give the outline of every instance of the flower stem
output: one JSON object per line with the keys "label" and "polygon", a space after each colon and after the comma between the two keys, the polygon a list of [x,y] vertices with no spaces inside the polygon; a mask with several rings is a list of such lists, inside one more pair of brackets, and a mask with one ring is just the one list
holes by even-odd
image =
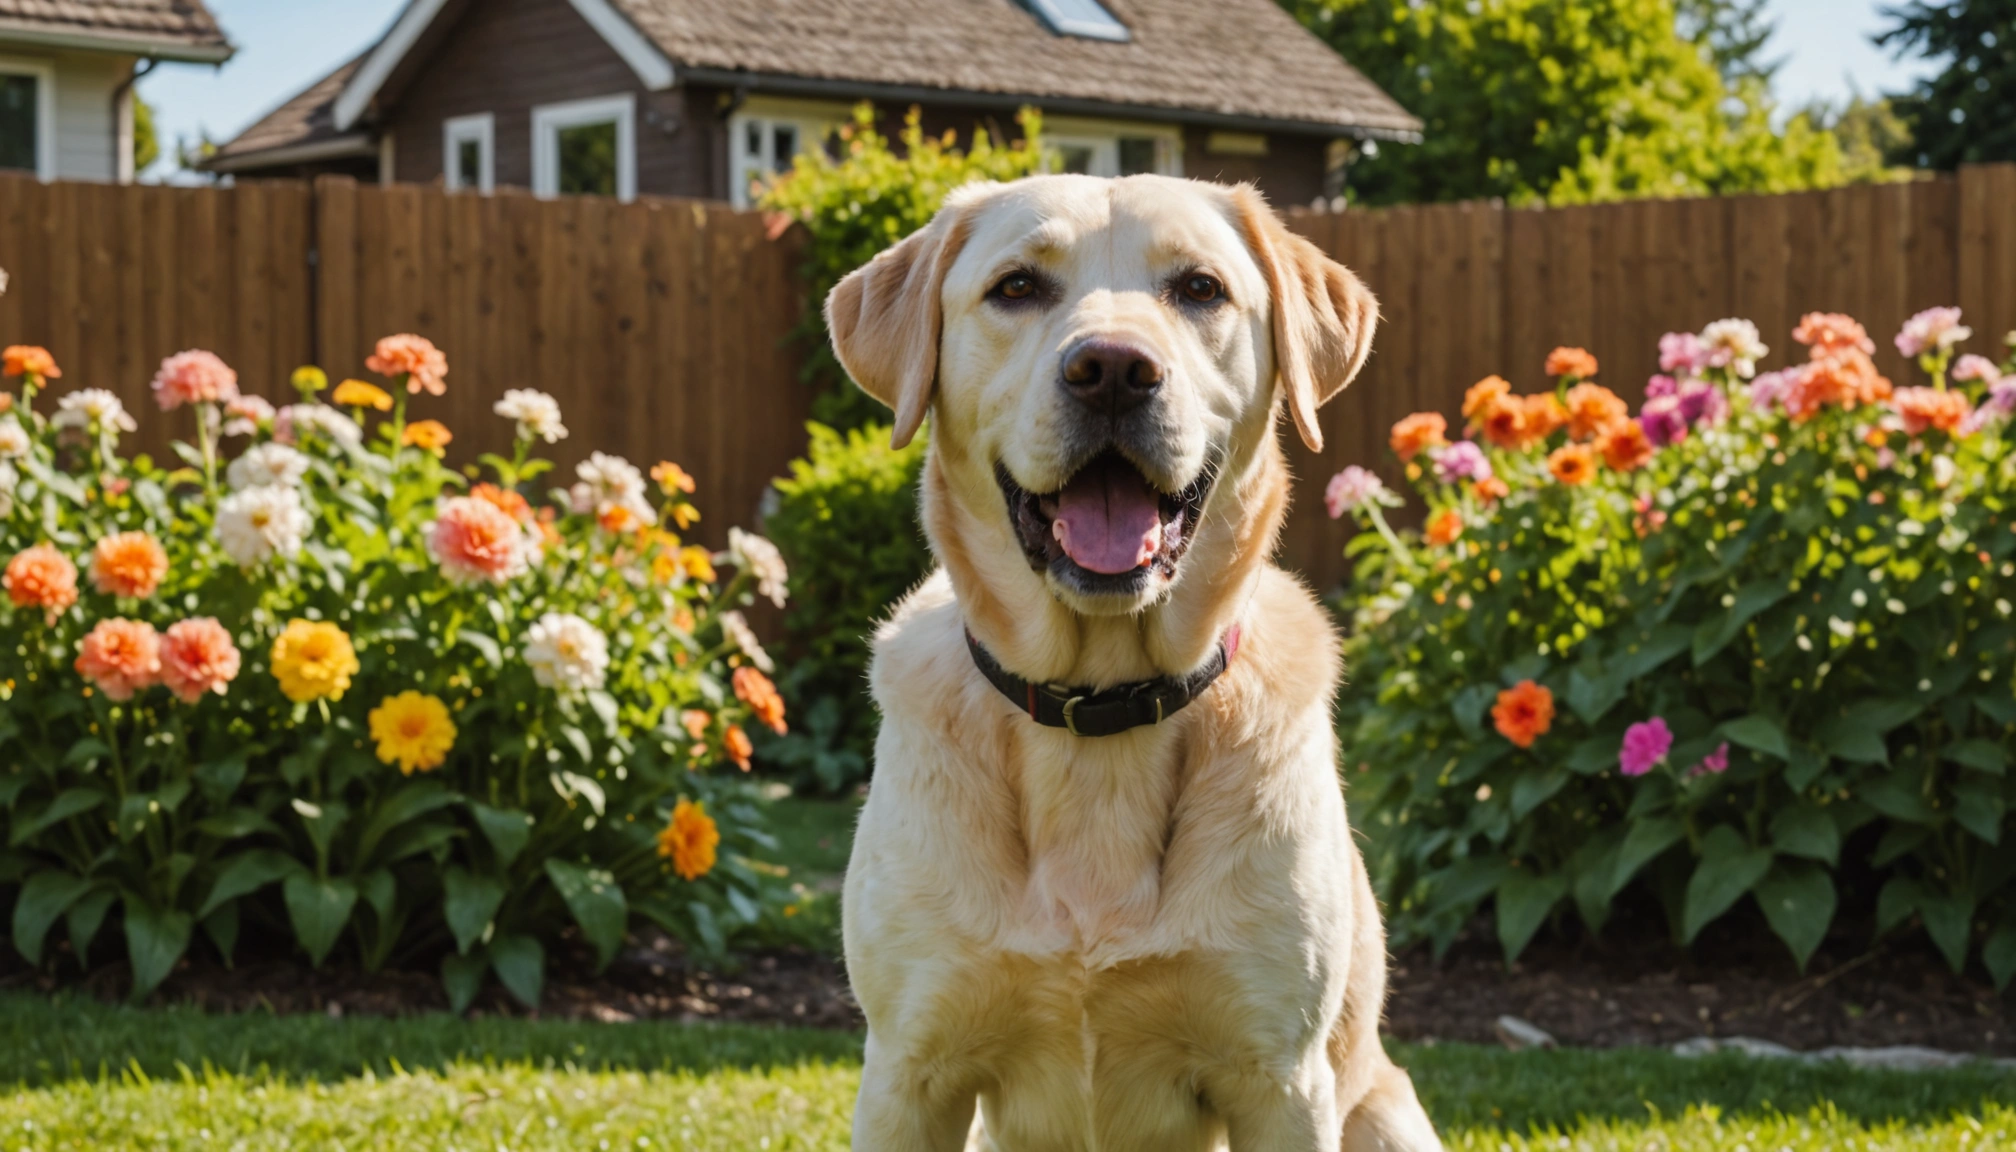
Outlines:
{"label": "flower stem", "polygon": [[1378,505],[1367,502],[1366,509],[1374,526],[1393,553],[1397,555],[1403,563],[1411,569],[1414,565],[1414,559],[1410,552],[1390,527]]}

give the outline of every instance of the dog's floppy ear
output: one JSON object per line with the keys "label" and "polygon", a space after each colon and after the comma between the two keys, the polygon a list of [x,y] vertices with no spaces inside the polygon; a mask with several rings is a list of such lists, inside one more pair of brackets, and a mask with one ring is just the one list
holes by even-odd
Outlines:
{"label": "dog's floppy ear", "polygon": [[910,441],[922,423],[935,386],[942,319],[941,290],[945,275],[963,245],[970,226],[962,204],[952,204],[941,210],[928,225],[840,280],[824,302],[827,324],[840,363],[863,390],[895,411],[891,442],[899,449]]}
{"label": "dog's floppy ear", "polygon": [[1311,451],[1322,451],[1323,441],[1316,410],[1346,386],[1358,373],[1369,353],[1378,316],[1377,300],[1355,275],[1305,239],[1288,231],[1256,191],[1243,185],[1233,191],[1242,231],[1267,281],[1272,305],[1274,350],[1278,377],[1300,436]]}

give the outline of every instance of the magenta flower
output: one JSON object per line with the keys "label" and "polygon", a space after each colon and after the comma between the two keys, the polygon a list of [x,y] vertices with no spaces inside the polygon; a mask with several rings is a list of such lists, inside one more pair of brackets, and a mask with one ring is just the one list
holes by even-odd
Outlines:
{"label": "magenta flower", "polygon": [[1445,484],[1454,484],[1462,480],[1481,481],[1492,477],[1493,469],[1479,446],[1472,441],[1466,440],[1453,443],[1440,450],[1434,461],[1438,479]]}
{"label": "magenta flower", "polygon": [[1646,402],[1641,411],[1639,420],[1646,437],[1655,447],[1663,448],[1686,439],[1689,423],[1681,408],[1681,401],[1677,396],[1658,396]]}
{"label": "magenta flower", "polygon": [[1625,732],[1620,751],[1620,771],[1627,776],[1643,776],[1666,757],[1675,738],[1663,718],[1656,716],[1646,721],[1631,725]]}
{"label": "magenta flower", "polygon": [[1690,426],[1705,423],[1717,423],[1727,413],[1727,402],[1718,387],[1704,381],[1694,380],[1681,385],[1678,397],[1681,415]]}
{"label": "magenta flower", "polygon": [[1720,774],[1729,768],[1729,746],[1726,741],[1719,744],[1717,748],[1708,754],[1697,764],[1688,771],[1687,775],[1691,777],[1706,774]]}
{"label": "magenta flower", "polygon": [[1648,400],[1659,397],[1677,395],[1679,391],[1679,382],[1671,375],[1660,374],[1649,377],[1645,391],[1645,395]]}

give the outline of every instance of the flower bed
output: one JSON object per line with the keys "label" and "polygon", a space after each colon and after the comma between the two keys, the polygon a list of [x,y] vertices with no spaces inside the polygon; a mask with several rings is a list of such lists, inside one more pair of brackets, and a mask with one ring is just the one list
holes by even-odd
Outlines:
{"label": "flower bed", "polygon": [[797,906],[780,877],[748,857],[769,843],[743,781],[701,770],[749,761],[749,726],[787,727],[765,655],[737,609],[759,595],[783,603],[785,570],[769,542],[731,529],[731,550],[718,556],[676,535],[696,518],[690,477],[668,461],[644,475],[623,459],[594,453],[568,488],[526,497],[551,464],[532,453],[568,435],[552,398],[531,390],[506,392],[495,411],[516,423],[515,452],[458,472],[442,461],[453,432],[434,420],[407,421],[408,395],[446,391],[447,359],[417,335],[382,340],[368,364],[388,385],[344,380],[322,401],[327,378],[311,367],[293,374],[300,401],[281,408],[240,389],[234,372],[207,351],[169,357],[152,384],[162,410],[196,407],[197,444],[175,444],[176,468],[119,455],[119,436],[137,425],[113,394],[86,388],[36,406],[61,369],[42,348],[7,348],[4,368],[20,389],[0,395],[0,725],[0,899],[11,891],[13,945],[40,964],[65,942],[79,965],[124,951],[136,997],[154,987],[192,946],[229,958],[246,932],[286,933],[316,965],[337,952],[364,966],[438,962],[452,1002],[466,1005],[492,972],[524,1003],[537,1004],[548,943],[576,931],[606,965],[636,915],[661,924],[703,955],[720,953],[732,932],[774,930]]}
{"label": "flower bed", "polygon": [[1545,922],[1573,913],[1594,933],[1627,888],[1657,899],[1682,944],[1749,897],[1802,966],[1846,906],[1884,933],[1918,923],[1957,970],[1976,954],[1999,985],[2016,973],[2016,833],[2008,816],[2016,735],[2016,524],[2016,455],[2007,423],[2016,404],[2016,333],[2005,364],[1954,353],[1969,334],[1952,308],[1918,315],[1895,340],[1929,377],[1928,386],[1896,387],[1874,369],[1870,337],[1847,316],[1809,314],[1794,334],[1807,359],[1786,371],[1756,374],[1765,350],[1753,325],[1733,319],[1668,337],[1639,413],[1594,381],[1596,361],[1576,348],[1549,357],[1553,390],[1522,397],[1496,376],[1471,388],[1462,409],[1471,438],[1453,441],[1443,416],[1418,413],[1393,428],[1392,444],[1430,508],[1423,534],[1393,532],[1380,511],[1400,499],[1360,468],[1332,480],[1329,509],[1372,528],[1351,541],[1357,569],[1346,599],[1352,681],[1341,720],[1355,813],[1365,824],[1395,936],[1444,946],[1488,899],[1506,955],[1514,958]]}

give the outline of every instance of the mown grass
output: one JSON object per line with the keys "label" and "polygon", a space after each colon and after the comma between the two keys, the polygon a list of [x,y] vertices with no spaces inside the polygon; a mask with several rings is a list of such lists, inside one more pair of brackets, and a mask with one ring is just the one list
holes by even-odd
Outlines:
{"label": "mown grass", "polygon": [[[138,1010],[15,994],[0,996],[0,1150],[120,1149],[457,1149],[475,1152],[581,1149],[845,1149],[861,1047],[856,1035],[752,1028],[425,1018],[400,1020],[205,1015],[185,1009]],[[1696,1152],[2016,1148],[2016,1077],[1984,1067],[1934,1074],[1878,1073],[1755,1062],[1731,1055],[1691,1062],[1653,1051],[1512,1053],[1452,1045],[1396,1047],[1453,1150],[1484,1152],[1566,1149]]]}

